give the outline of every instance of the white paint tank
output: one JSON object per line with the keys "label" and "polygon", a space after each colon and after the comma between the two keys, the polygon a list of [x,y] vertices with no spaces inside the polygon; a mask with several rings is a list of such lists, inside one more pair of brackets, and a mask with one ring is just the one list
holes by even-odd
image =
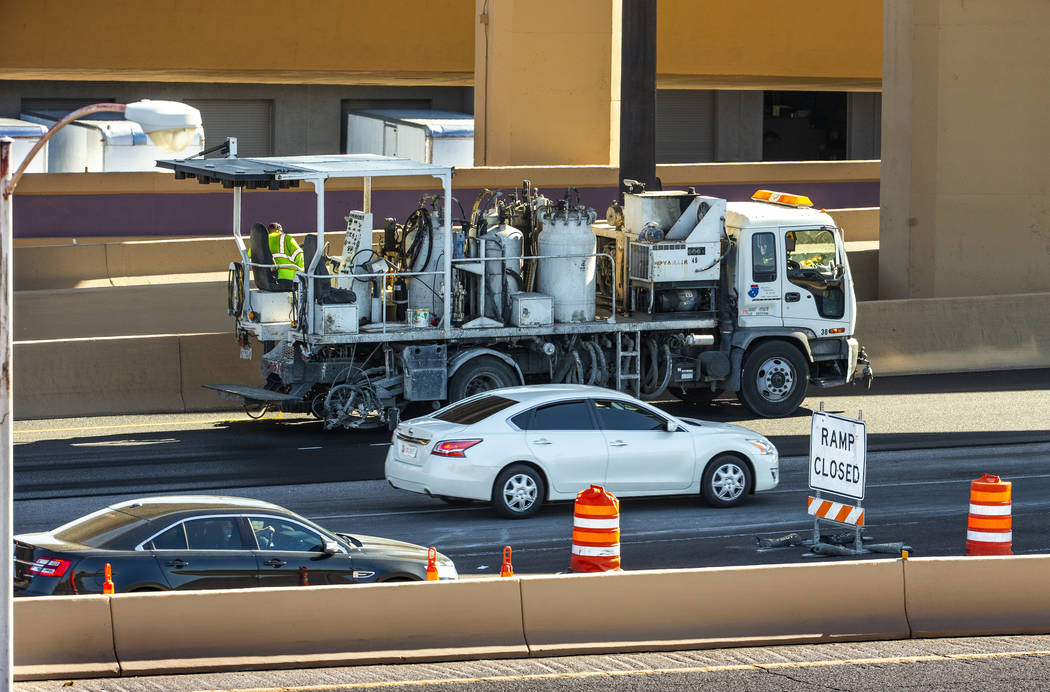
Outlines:
{"label": "white paint tank", "polygon": [[538,260],[537,279],[538,292],[550,296],[553,302],[554,321],[561,323],[589,321],[595,319],[595,279],[596,259],[593,255],[596,247],[596,237],[591,227],[596,218],[596,212],[590,208],[579,206],[574,208],[547,208],[539,215],[543,228],[538,237],[538,253],[542,256],[556,256],[552,258]]}

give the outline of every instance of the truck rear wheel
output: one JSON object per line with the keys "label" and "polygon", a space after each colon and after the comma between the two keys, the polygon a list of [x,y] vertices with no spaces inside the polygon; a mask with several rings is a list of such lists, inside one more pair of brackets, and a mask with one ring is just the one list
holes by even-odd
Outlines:
{"label": "truck rear wheel", "polygon": [[448,401],[453,402],[487,391],[518,384],[516,375],[509,366],[494,357],[486,356],[480,356],[465,363],[457,370],[449,380],[448,392]]}
{"label": "truck rear wheel", "polygon": [[806,395],[809,374],[806,361],[798,349],[784,341],[767,341],[751,348],[744,356],[741,377],[740,399],[745,406],[756,415],[769,418],[786,416],[796,411]]}

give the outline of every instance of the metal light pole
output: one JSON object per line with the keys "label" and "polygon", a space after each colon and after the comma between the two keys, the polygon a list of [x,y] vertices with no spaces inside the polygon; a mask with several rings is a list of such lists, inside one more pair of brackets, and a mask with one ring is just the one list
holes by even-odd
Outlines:
{"label": "metal light pole", "polygon": [[[0,139],[0,495],[0,537],[5,543],[5,550],[11,550],[13,538],[13,470],[12,419],[12,293],[13,279],[11,189],[10,153],[13,142],[8,136]],[[0,559],[0,587],[5,591],[0,601],[0,638],[0,675],[0,689],[9,690],[13,681],[12,628],[13,622],[13,551],[11,557]]]}
{"label": "metal light pole", "polygon": [[[26,155],[18,169],[12,172],[10,164],[11,138],[0,138],[0,538],[9,551],[13,545],[13,447],[12,438],[13,416],[13,356],[12,303],[13,281],[13,228],[12,199],[15,187],[34,157],[59,129],[84,116],[101,112],[125,113],[128,120],[137,121],[158,147],[176,151],[182,148],[185,134],[195,131],[202,123],[199,110],[184,104],[166,101],[141,101],[130,105],[110,103],[89,105],[72,112],[54,124]],[[5,692],[13,685],[13,558],[2,558],[0,562],[0,588],[4,591],[0,603],[0,689]]]}

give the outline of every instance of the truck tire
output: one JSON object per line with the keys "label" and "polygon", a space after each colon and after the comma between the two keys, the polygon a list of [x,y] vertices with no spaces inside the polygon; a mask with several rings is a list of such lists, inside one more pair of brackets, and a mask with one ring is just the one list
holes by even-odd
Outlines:
{"label": "truck tire", "polygon": [[510,367],[501,361],[491,356],[479,356],[463,364],[453,375],[450,379],[447,393],[449,402],[454,402],[479,393],[504,387],[514,386],[518,384],[517,377]]}
{"label": "truck tire", "polygon": [[777,340],[763,342],[749,349],[743,359],[739,397],[743,404],[757,416],[770,418],[787,416],[795,412],[806,395],[809,373],[806,361],[799,350],[787,342]]}

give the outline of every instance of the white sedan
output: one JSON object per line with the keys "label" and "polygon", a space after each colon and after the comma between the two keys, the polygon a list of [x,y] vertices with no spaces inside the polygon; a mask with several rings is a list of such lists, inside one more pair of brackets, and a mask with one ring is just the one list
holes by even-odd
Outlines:
{"label": "white sedan", "polygon": [[546,500],[567,500],[594,483],[621,497],[699,493],[710,505],[729,508],[755,492],[775,488],[779,481],[778,452],[768,439],[744,427],[690,419],[679,419],[621,392],[585,385],[538,385],[507,388],[481,393],[424,416],[399,423],[385,462],[385,475],[392,487],[438,497],[454,504],[470,500],[491,501],[499,515],[521,519],[535,514]]}

